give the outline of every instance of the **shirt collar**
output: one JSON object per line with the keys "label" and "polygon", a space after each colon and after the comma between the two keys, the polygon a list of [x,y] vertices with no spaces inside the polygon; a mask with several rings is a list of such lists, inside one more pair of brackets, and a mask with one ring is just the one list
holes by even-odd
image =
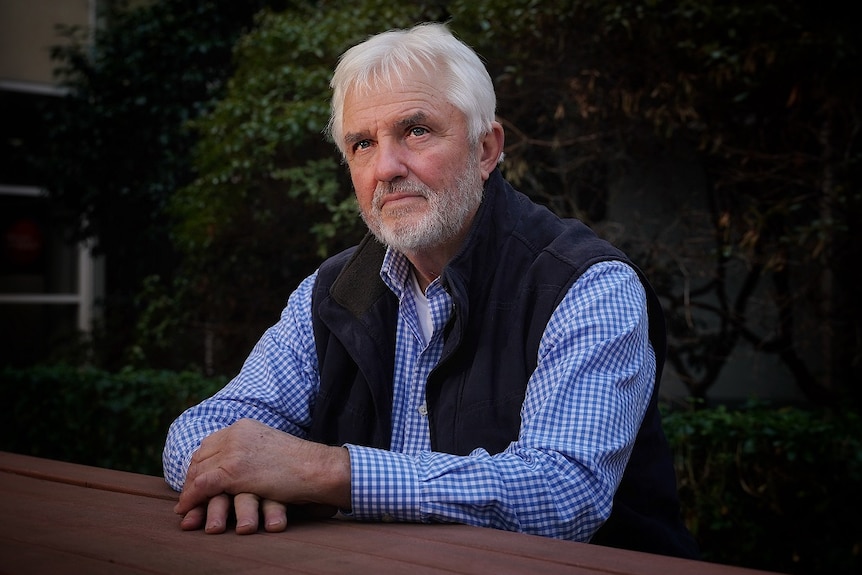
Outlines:
{"label": "shirt collar", "polygon": [[403,299],[404,292],[409,289],[409,285],[411,270],[411,265],[408,259],[401,253],[391,247],[387,247],[381,267],[380,272],[381,279],[396,296],[399,300]]}

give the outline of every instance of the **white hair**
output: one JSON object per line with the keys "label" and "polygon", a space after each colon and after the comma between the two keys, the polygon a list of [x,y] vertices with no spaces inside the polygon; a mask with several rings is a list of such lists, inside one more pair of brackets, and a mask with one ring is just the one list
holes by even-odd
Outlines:
{"label": "white hair", "polygon": [[451,33],[446,25],[439,23],[424,23],[409,29],[392,30],[376,35],[349,49],[341,56],[330,83],[332,89],[331,112],[327,132],[344,156],[343,127],[343,108],[346,95],[352,90],[364,92],[403,81],[404,76],[419,69],[433,77],[439,76],[448,102],[465,114],[471,143],[477,143],[483,135],[488,133],[495,118],[496,98],[492,81],[483,63],[475,52]]}

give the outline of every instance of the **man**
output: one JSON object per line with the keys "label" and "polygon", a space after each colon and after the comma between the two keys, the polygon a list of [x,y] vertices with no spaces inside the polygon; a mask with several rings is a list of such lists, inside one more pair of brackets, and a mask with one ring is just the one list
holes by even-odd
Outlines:
{"label": "man", "polygon": [[343,54],[334,74],[330,132],[349,169],[361,213],[370,232],[360,245],[326,261],[291,294],[280,320],[258,342],[238,376],[217,394],[182,414],[170,428],[164,453],[166,481],[181,493],[176,509],[183,528],[223,532],[233,511],[238,534],[257,532],[261,516],[267,531],[282,531],[287,525],[286,505],[312,504],[363,520],[457,522],[684,556],[695,556],[693,542],[680,521],[672,466],[656,407],[656,386],[664,360],[664,328],[660,306],[646,281],[623,253],[601,240],[578,221],[560,219],[511,188],[498,171],[505,136],[494,115],[496,102],[492,81],[477,55],[438,23],[374,36]]}

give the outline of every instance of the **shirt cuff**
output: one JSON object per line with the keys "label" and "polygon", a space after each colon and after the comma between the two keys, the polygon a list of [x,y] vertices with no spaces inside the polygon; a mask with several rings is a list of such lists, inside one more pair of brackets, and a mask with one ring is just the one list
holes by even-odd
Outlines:
{"label": "shirt cuff", "polygon": [[407,455],[386,450],[347,444],[350,459],[351,473],[351,507],[350,516],[358,520],[379,521],[421,522],[419,494],[419,482],[413,459]]}

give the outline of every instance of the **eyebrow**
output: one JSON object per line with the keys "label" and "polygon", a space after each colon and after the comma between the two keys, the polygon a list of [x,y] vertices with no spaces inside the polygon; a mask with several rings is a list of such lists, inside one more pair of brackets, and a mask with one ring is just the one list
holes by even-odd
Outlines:
{"label": "eyebrow", "polygon": [[366,139],[371,135],[367,132],[352,132],[345,134],[343,140],[344,140],[345,148],[351,148],[353,145]]}
{"label": "eyebrow", "polygon": [[[420,111],[394,122],[392,126],[396,131],[400,131],[417,124],[425,123],[429,115],[424,112]],[[346,133],[343,138],[346,148],[352,147],[355,144],[369,138],[371,134],[367,131],[361,131]]]}
{"label": "eyebrow", "polygon": [[413,114],[394,123],[393,127],[401,129],[405,129],[414,125],[418,124],[425,123],[427,119],[427,113],[420,111]]}

